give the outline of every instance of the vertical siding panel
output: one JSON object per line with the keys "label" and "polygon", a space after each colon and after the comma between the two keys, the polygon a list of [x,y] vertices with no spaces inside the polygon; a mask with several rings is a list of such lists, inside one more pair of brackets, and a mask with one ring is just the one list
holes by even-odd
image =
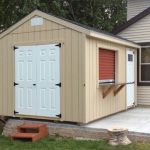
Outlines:
{"label": "vertical siding panel", "polygon": [[8,63],[8,84],[7,82],[8,86],[7,90],[8,94],[7,92],[8,96],[8,116],[11,116],[13,113],[14,108],[13,105],[14,107],[13,103],[14,105],[13,97],[13,93],[14,85],[13,87],[14,78],[14,74],[13,67],[11,66],[15,65],[13,63],[14,52],[13,48],[11,44],[12,44],[12,35],[10,35],[12,34],[8,35],[8,43],[7,41],[8,49],[7,51],[8,55],[8,61],[7,59]]}
{"label": "vertical siding panel", "polygon": [[47,31],[47,40],[52,40],[53,38],[53,31],[51,30],[52,31]]}
{"label": "vertical siding panel", "polygon": [[59,30],[53,30],[53,39],[56,40],[58,39],[59,34]]}
{"label": "vertical siding panel", "polygon": [[34,29],[35,33],[41,31],[41,26],[39,24],[38,26],[34,26]]}
{"label": "vertical siding panel", "polygon": [[82,35],[83,34],[79,33],[79,39],[78,37],[79,47],[79,55],[78,53],[79,61],[79,69],[78,67],[79,75],[78,83],[79,95],[79,102],[78,106],[79,110],[78,112],[79,120],[78,118],[79,122],[83,122],[83,109],[85,108],[82,108],[86,106],[84,105],[83,104],[83,100],[84,102],[83,98],[84,90],[83,92],[84,85],[83,76],[82,78],[83,74],[83,69],[84,71],[83,67],[83,63],[85,55],[83,55],[84,48],[83,50],[82,45],[82,43],[85,43],[85,41],[82,41]]}
{"label": "vertical siding panel", "polygon": [[79,36],[78,32],[72,30],[72,66],[71,71],[72,69],[71,73],[72,71],[72,103],[73,119],[74,121],[78,122],[78,118],[79,106],[78,107],[79,103],[79,91],[78,93],[79,88],[78,84],[79,74],[78,70],[79,66],[79,55],[78,57],[79,49],[79,44],[78,42]]}
{"label": "vertical siding panel", "polygon": [[40,38],[41,36],[41,41],[46,41],[47,40],[47,36],[46,31],[41,31],[41,35]]}
{"label": "vertical siding panel", "polygon": [[40,36],[40,32],[36,31],[38,32],[33,33],[35,37],[34,36],[35,41],[38,41],[36,42],[40,41],[41,37]]}
{"label": "vertical siding panel", "polygon": [[1,38],[0,40],[0,71],[1,69],[0,74],[0,114],[3,114],[3,100],[4,102],[3,97],[3,50],[2,45],[3,47],[2,43],[3,45],[2,40]]}
{"label": "vertical siding panel", "polygon": [[8,111],[8,91],[7,93],[8,85],[7,87],[8,79],[7,81],[8,77],[8,66],[7,59],[8,61],[7,48],[8,48],[7,43],[7,39],[8,41],[7,36],[5,36],[2,41],[3,43],[3,67],[2,65],[3,69],[2,68],[3,72],[3,115],[6,115],[7,117]]}
{"label": "vertical siding panel", "polygon": [[85,113],[86,121],[87,123],[90,119],[90,110],[91,112],[90,107],[90,100],[89,102],[90,98],[90,91],[89,89],[90,85],[89,80],[90,74],[89,76],[90,72],[90,66],[89,68],[90,60],[90,52],[89,54],[90,50],[90,47],[89,49],[90,45],[90,39],[88,38],[86,38],[86,42],[85,57],[85,95],[86,105],[86,109]]}
{"label": "vertical siding panel", "polygon": [[30,42],[34,42],[35,37],[34,36],[34,32],[29,32],[29,40]]}
{"label": "vertical siding panel", "polygon": [[28,27],[29,30],[29,33],[34,32],[34,28],[36,27],[32,26],[31,25],[31,20],[29,20],[29,25],[28,23],[29,27],[28,25],[29,29]]}
{"label": "vertical siding panel", "polygon": [[[103,104],[102,93],[103,89],[102,86],[99,86],[98,90],[97,88],[97,92],[98,106],[97,107],[98,111],[99,115],[98,113],[99,117],[102,117],[103,111],[103,106],[102,108]],[[99,60],[99,56],[98,58],[99,50],[97,53],[97,78],[95,79],[98,79],[99,73],[99,62],[98,64]],[[102,40],[98,40],[97,43],[98,45],[98,43],[101,44],[102,42]],[[98,47],[97,46],[97,48],[98,48]],[[98,82],[98,81],[97,80],[97,82]]]}
{"label": "vertical siding panel", "polygon": [[29,31],[29,21],[26,21],[23,25],[23,31],[24,33],[28,33]]}
{"label": "vertical siding panel", "polygon": [[90,42],[89,53],[89,66],[90,72],[89,73],[90,75],[88,81],[89,79],[89,86],[90,96],[89,100],[90,112],[90,121],[93,117],[94,119],[94,112],[93,114],[94,108],[92,107],[94,107],[93,92],[93,66],[92,61],[93,63],[92,59],[93,55],[93,48],[92,50],[93,46],[93,44],[92,46],[93,42],[92,38],[90,38]]}
{"label": "vertical siding panel", "polygon": [[17,33],[18,38],[17,42],[23,42],[23,39],[24,37],[22,33],[18,34]]}
{"label": "vertical siding panel", "polygon": [[92,63],[93,69],[93,79],[95,79],[95,81],[93,83],[93,90],[92,88],[93,92],[93,96],[94,104],[93,110],[94,108],[94,118],[96,119],[98,115],[97,114],[97,105],[96,92],[97,88],[96,90],[97,82],[96,78],[97,80],[96,72],[97,71],[96,68],[97,64],[96,63],[97,59],[96,55],[97,57],[97,40],[94,40],[93,38],[92,50],[93,56],[92,61],[93,59]]}
{"label": "vertical siding panel", "polygon": [[87,113],[86,115],[87,108],[86,110],[87,106],[86,93],[86,48],[87,42],[86,35],[82,33],[82,38],[81,42],[82,44],[81,50],[82,48],[82,54],[80,58],[81,60],[81,62],[83,66],[81,69],[81,75],[82,73],[81,77],[82,75],[81,79],[83,84],[82,90],[79,92],[82,92],[83,96],[82,94],[83,98],[82,101],[83,101],[82,103],[83,107],[81,106],[82,111],[83,115],[83,117],[82,122],[85,123],[86,123],[87,117]]}
{"label": "vertical siding panel", "polygon": [[29,40],[29,36],[28,38],[29,34],[30,33],[24,33],[23,36],[23,40],[26,44]]}
{"label": "vertical siding panel", "polygon": [[52,22],[48,20],[46,20],[46,30],[52,30]]}
{"label": "vertical siding panel", "polygon": [[65,64],[66,68],[65,72],[66,70],[66,78],[65,82],[66,80],[65,86],[66,84],[66,89],[65,93],[66,97],[66,113],[65,117],[66,115],[66,120],[71,121],[72,121],[72,95],[71,97],[72,93],[72,80],[71,76],[72,72],[71,73],[72,67],[72,60],[71,47],[72,49],[71,40],[72,40],[71,37],[71,30],[69,29],[64,30],[66,31],[66,49],[65,53],[66,59],[64,60],[66,60]]}
{"label": "vertical siding panel", "polygon": [[21,33],[23,30],[23,25],[20,25],[17,29],[17,33]]}
{"label": "vertical siding panel", "polygon": [[43,25],[40,26],[40,30],[43,31],[44,30],[45,31],[47,27],[45,26],[47,26],[46,19],[43,19]]}
{"label": "vertical siding panel", "polygon": [[[61,68],[60,73],[61,71],[60,76],[61,74],[60,79],[60,80],[62,84],[61,93],[60,92],[62,100],[61,98],[60,100],[61,108],[60,108],[61,110],[62,115],[63,113],[62,117],[62,120],[65,120],[66,118],[65,110],[67,106],[66,105],[66,98],[65,94],[66,88],[66,82],[65,78],[66,74],[66,66],[65,68],[66,60],[65,52],[66,48],[66,43],[62,43],[62,46],[60,52],[60,67],[61,65],[60,70]],[[65,30],[63,29],[61,30],[59,30],[59,39],[64,39],[65,35]]]}
{"label": "vertical siding panel", "polygon": [[28,41],[29,37],[28,39],[29,33],[28,35],[29,29],[29,25],[28,27],[29,21],[28,21],[24,23],[23,26],[23,33],[24,31],[23,36],[23,40],[24,42],[28,42]]}

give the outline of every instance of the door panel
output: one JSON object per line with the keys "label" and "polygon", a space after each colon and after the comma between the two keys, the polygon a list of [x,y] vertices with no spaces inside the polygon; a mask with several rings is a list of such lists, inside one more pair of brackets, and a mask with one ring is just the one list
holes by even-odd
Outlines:
{"label": "door panel", "polygon": [[16,85],[15,88],[15,93],[16,100],[15,107],[15,111],[20,112],[17,114],[32,115],[36,115],[36,87],[33,86],[34,83],[36,83],[36,46],[19,46],[18,49],[15,50],[15,83],[17,83],[20,85]]}
{"label": "door panel", "polygon": [[[131,51],[127,51],[127,82],[134,82],[134,53]],[[133,105],[134,101],[134,83],[132,84],[127,84],[127,106],[129,106]]]}
{"label": "door panel", "polygon": [[60,114],[60,87],[55,85],[59,83],[60,83],[60,66],[59,47],[54,45],[57,45],[55,44],[51,44],[49,45],[27,46],[19,46],[17,50],[16,48],[15,55],[15,59],[16,57],[15,63],[16,73],[15,78],[15,82],[19,84],[15,86],[16,96],[16,102],[15,111],[19,112],[19,114],[28,115],[33,115],[51,117],[55,117]]}
{"label": "door panel", "polygon": [[52,44],[50,45],[38,45],[37,48],[37,115],[40,116],[56,117],[56,115],[60,114],[60,87],[55,85],[60,82],[60,64],[59,51],[59,47],[54,45],[56,45],[57,44]]}

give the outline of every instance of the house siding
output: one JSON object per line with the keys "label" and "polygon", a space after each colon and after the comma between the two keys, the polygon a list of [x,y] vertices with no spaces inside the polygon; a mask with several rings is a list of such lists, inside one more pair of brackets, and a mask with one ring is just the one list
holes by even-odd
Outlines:
{"label": "house siding", "polygon": [[146,16],[140,20],[130,26],[119,33],[117,35],[126,39],[139,43],[145,42],[149,42],[150,40],[150,15],[148,15]]}
{"label": "house siding", "polygon": [[[125,29],[116,35],[138,43],[150,42],[150,14],[146,16],[132,25]],[[137,104],[140,105],[150,105],[150,87],[148,86],[138,86],[137,89]],[[139,2],[134,2],[140,7],[143,6],[138,3]],[[144,0],[143,2],[142,0],[143,4],[146,4],[147,1]],[[150,0],[147,4],[148,7],[148,4],[150,8],[149,2],[150,4]],[[132,5],[129,7],[133,7]]]}
{"label": "house siding", "polygon": [[140,105],[150,105],[150,87],[148,86],[139,86],[137,90],[137,104]]}
{"label": "house siding", "polygon": [[150,0],[128,0],[127,5],[127,20],[129,20],[137,15],[149,7],[150,7]]}

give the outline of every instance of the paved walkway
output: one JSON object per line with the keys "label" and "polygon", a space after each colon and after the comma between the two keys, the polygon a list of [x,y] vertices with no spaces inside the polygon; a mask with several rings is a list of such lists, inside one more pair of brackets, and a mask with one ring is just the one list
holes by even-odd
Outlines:
{"label": "paved walkway", "polygon": [[145,108],[138,107],[130,109],[129,110],[118,113],[102,119],[96,121],[85,125],[83,126],[86,127],[95,128],[106,129],[114,127],[122,127],[130,129],[128,130],[130,131],[144,133],[150,133],[150,108]]}

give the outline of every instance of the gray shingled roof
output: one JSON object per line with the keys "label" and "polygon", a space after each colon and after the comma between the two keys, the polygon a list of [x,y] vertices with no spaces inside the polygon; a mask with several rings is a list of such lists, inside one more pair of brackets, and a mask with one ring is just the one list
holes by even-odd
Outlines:
{"label": "gray shingled roof", "polygon": [[[88,30],[96,32],[102,34],[113,37],[114,38],[115,38],[129,42],[134,44],[138,45],[140,45],[134,42],[121,37],[113,34],[105,31],[103,30],[101,30],[97,28],[92,27],[82,24],[78,22],[73,21],[62,17],[56,16],[50,13],[45,13],[48,14],[49,15],[57,18],[65,21],[73,24]],[[46,12],[42,12],[44,13]]]}
{"label": "gray shingled roof", "polygon": [[[97,33],[106,35],[111,37],[114,38],[122,40],[128,42],[138,45],[138,44],[132,41],[128,40],[116,35],[110,33],[103,30],[97,29],[99,28],[94,28],[80,23],[67,19],[62,17],[56,16],[50,13],[48,13],[41,11],[41,12],[49,15],[62,20],[70,23],[78,26],[91,31],[97,32]],[[1,33],[5,32],[5,31],[14,25],[14,24],[12,25],[2,32]],[[20,21],[16,22],[15,25],[17,23]]]}

